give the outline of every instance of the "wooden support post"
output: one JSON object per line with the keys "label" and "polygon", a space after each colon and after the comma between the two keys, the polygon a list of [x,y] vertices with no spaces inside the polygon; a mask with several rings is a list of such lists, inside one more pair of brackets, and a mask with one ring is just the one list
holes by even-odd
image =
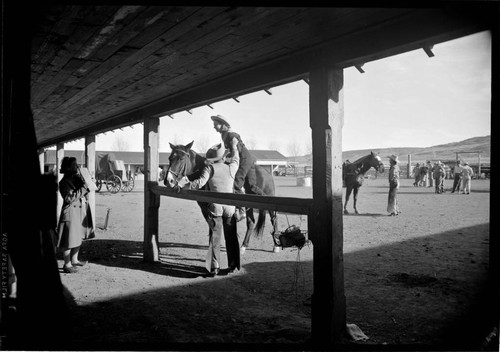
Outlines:
{"label": "wooden support post", "polygon": [[408,158],[407,171],[407,178],[410,179],[411,177],[411,172],[412,168],[411,165],[411,154],[408,154]]}
{"label": "wooden support post", "polygon": [[45,153],[43,148],[42,148],[38,150],[38,154],[40,167],[40,171],[42,175],[46,172],[44,172],[45,156]]}
{"label": "wooden support post", "polygon": [[309,78],[310,94],[309,102],[310,110],[310,125],[312,129],[313,157],[313,206],[312,213],[308,218],[309,233],[313,244],[314,291],[312,301],[312,335],[313,343],[322,348],[329,348],[336,343],[340,343],[346,328],[346,308],[344,288],[343,245],[342,171],[342,140],[343,114],[343,71],[339,69],[328,69],[324,68],[310,72]]}
{"label": "wooden support post", "polygon": [[[56,146],[56,156],[55,173],[57,177],[57,184],[61,180],[63,176],[60,172],[61,163],[63,158],[64,158],[64,143],[58,143]],[[59,221],[59,219],[63,201],[62,196],[61,196],[59,191],[57,191],[57,224]]]}
{"label": "wooden support post", "polygon": [[[95,135],[86,135],[85,138],[85,166],[89,172],[93,180],[95,181],[96,145],[94,140],[96,140]],[[92,216],[92,224],[94,233],[96,229],[96,217],[95,192],[93,189],[88,196],[89,203]]]}
{"label": "wooden support post", "polygon": [[160,196],[153,193],[150,188],[153,185],[158,185],[159,174],[158,170],[159,166],[159,118],[146,118],[144,121],[144,196],[145,194],[144,209],[144,261],[151,262],[155,262],[159,261],[159,252],[158,248],[159,242],[158,236],[159,222],[159,216]]}

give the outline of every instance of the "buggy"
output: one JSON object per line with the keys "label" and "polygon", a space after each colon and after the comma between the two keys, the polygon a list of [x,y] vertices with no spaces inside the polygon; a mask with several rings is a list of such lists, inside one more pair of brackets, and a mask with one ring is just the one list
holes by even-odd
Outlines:
{"label": "buggy", "polygon": [[112,193],[116,193],[122,190],[126,192],[129,192],[133,190],[135,184],[131,172],[127,172],[122,160],[116,160],[116,159],[113,153],[96,153],[96,180],[97,192],[99,192],[104,184],[105,184],[108,191]]}

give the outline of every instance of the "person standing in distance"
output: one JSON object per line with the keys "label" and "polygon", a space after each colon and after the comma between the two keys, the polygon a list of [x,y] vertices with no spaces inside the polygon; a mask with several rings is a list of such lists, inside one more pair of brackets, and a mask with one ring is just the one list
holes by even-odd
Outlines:
{"label": "person standing in distance", "polygon": [[389,216],[393,216],[398,215],[401,213],[398,202],[397,196],[397,192],[399,188],[400,184],[399,178],[400,176],[400,169],[398,164],[399,162],[397,155],[392,155],[388,157],[390,162],[389,177],[389,187],[388,204],[387,211],[389,214]]}
{"label": "person standing in distance", "polygon": [[[230,124],[226,118],[220,115],[215,115],[210,117],[213,121],[214,129],[221,134],[221,137],[225,148],[229,151],[228,160],[236,154],[239,154],[240,163],[234,179],[234,192],[241,194],[245,193],[243,189],[244,187],[253,194],[264,195],[263,190],[258,187],[257,184],[255,168],[255,158],[249,151],[242,140],[239,134],[233,131]],[[242,207],[236,207],[235,216],[238,222],[245,217],[245,209]]]}
{"label": "person standing in distance", "polygon": [[456,190],[458,194],[459,193],[461,182],[462,167],[459,160],[456,161],[456,166],[455,166],[453,171],[454,173],[454,181],[451,194],[452,192],[453,194]]}
{"label": "person standing in distance", "polygon": [[468,162],[465,162],[463,167],[462,170],[462,177],[463,187],[462,185],[463,194],[470,194],[471,186],[471,179],[474,173],[472,168],[469,166]]}

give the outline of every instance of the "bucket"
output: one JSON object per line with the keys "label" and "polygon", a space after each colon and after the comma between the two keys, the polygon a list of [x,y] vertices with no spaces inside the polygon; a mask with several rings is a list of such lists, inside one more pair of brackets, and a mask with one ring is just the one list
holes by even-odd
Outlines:
{"label": "bucket", "polygon": [[297,186],[304,187],[311,187],[312,183],[312,178],[310,177],[298,177],[296,183]]}

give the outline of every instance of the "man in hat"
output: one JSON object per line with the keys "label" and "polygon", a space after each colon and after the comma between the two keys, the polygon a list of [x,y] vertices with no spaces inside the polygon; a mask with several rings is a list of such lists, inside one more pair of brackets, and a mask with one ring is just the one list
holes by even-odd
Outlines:
{"label": "man in hat", "polygon": [[443,163],[441,161],[437,161],[434,166],[433,169],[433,174],[435,182],[435,193],[440,194],[444,192],[444,183],[445,171]]}
{"label": "man in hat", "polygon": [[388,157],[390,162],[389,177],[389,184],[390,188],[389,191],[387,212],[389,213],[389,216],[399,215],[400,211],[397,197],[397,191],[400,185],[399,176],[400,178],[400,169],[398,164],[399,162],[397,155],[392,155]]}
{"label": "man in hat", "polygon": [[[231,126],[227,119],[220,115],[211,116],[215,130],[220,133],[224,144],[224,147],[229,150],[229,157],[233,157],[238,153],[240,161],[239,166],[234,179],[234,189],[235,193],[245,193],[243,189],[246,177],[248,187],[250,187],[249,191],[254,194],[260,195],[264,195],[264,192],[257,186],[257,182],[255,168],[255,159],[246,147],[239,134],[231,130]],[[242,206],[236,208],[235,216],[238,221],[245,217],[245,210]]]}
{"label": "man in hat", "polygon": [[453,169],[454,177],[454,181],[451,194],[452,192],[453,194],[456,190],[458,194],[459,193],[461,181],[462,166],[459,160],[458,161],[457,159],[456,164]]}
{"label": "man in hat", "polygon": [[434,180],[433,179],[433,168],[430,160],[427,160],[426,164],[427,166],[428,173],[427,178],[429,182],[427,183],[429,183],[428,187],[433,187]]}
{"label": "man in hat", "polygon": [[464,194],[470,194],[471,186],[471,179],[474,173],[472,168],[469,166],[468,162],[465,162],[463,167],[462,170],[462,183],[463,181],[462,192]]}
{"label": "man in hat", "polygon": [[[236,269],[240,270],[240,256],[236,220],[234,217],[235,207],[230,205],[216,204],[209,204],[209,210],[213,217],[214,224],[209,231],[209,246],[206,258],[205,265],[208,272],[207,276],[214,276],[219,274],[220,268],[220,243],[223,230],[224,232],[226,247],[228,267],[227,271],[232,272]],[[206,183],[210,191],[218,192],[233,193],[234,183],[234,178],[239,166],[239,156],[237,152],[228,165],[223,161],[226,154],[226,150],[220,143],[210,148],[206,153],[206,157],[209,162],[202,171],[200,176],[196,179],[191,181],[186,177],[184,177],[178,181],[178,186],[182,188],[187,185],[191,189],[201,189]]]}
{"label": "man in hat", "polygon": [[414,181],[413,186],[416,187],[419,185],[420,177],[420,165],[421,164],[417,163],[413,170],[414,177]]}

